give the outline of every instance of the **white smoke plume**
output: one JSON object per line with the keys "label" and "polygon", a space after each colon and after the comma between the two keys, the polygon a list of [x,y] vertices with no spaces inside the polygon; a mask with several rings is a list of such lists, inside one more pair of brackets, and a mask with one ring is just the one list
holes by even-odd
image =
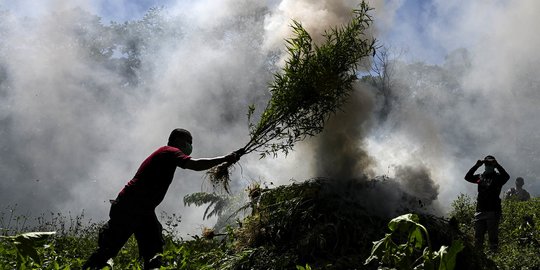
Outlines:
{"label": "white smoke plume", "polygon": [[[540,186],[538,182],[538,136],[535,130],[539,124],[537,104],[540,96],[537,72],[540,55],[537,51],[540,41],[534,30],[538,20],[534,13],[540,6],[537,1],[427,1],[406,6],[396,16],[400,21],[392,35],[392,48],[404,48],[408,52],[395,58],[391,65],[391,94],[387,95],[391,102],[391,111],[386,121],[380,124],[368,141],[368,152],[375,157],[380,171],[387,171],[392,176],[399,164],[418,163],[424,164],[430,171],[440,188],[439,201],[448,209],[449,204],[461,192],[475,196],[477,187],[462,180],[464,175],[477,160],[489,154],[494,155],[512,177],[504,189],[514,186],[514,179],[519,176],[525,177],[526,187],[536,197],[540,192]],[[434,57],[435,52],[444,56]]]}
{"label": "white smoke plume", "polygon": [[[8,5],[0,2],[0,174],[0,203],[6,207],[17,204],[21,212],[39,213],[53,211],[77,213],[84,209],[88,216],[98,220],[106,219],[108,203],[134,174],[141,161],[156,148],[164,144],[170,131],[177,127],[188,128],[194,136],[194,157],[223,155],[248,142],[247,105],[254,103],[261,109],[268,97],[267,84],[279,61],[291,19],[299,20],[317,38],[323,30],[347,21],[358,1],[251,1],[239,0],[213,1],[160,1],[165,7],[158,15],[135,18],[125,25],[122,20],[113,26],[131,29],[123,34],[110,30],[112,25],[96,18],[107,6],[106,18],[122,18],[141,9],[126,1],[80,1],[14,1]],[[534,1],[477,1],[426,1],[416,16],[407,16],[409,1],[373,1],[375,32],[381,41],[410,52],[394,64],[390,109],[384,122],[378,116],[381,98],[376,91],[363,104],[373,103],[372,112],[362,107],[360,120],[370,124],[358,133],[357,144],[370,160],[373,175],[387,174],[397,179],[406,172],[437,181],[431,185],[409,185],[409,192],[425,196],[438,186],[439,200],[446,205],[461,192],[474,193],[474,187],[461,179],[475,160],[492,153],[513,177],[523,176],[530,193],[537,196],[540,190],[537,180],[537,119],[538,81],[536,72],[540,57],[536,52],[540,41],[535,32],[539,4]],[[310,141],[297,145],[294,152],[285,158],[259,160],[257,156],[247,156],[235,170],[236,190],[252,180],[272,181],[277,184],[318,176],[315,167],[319,160]],[[183,215],[183,232],[197,232],[202,215],[200,209],[182,207],[183,195],[202,190],[202,174],[179,169],[168,194],[159,209]],[[447,60],[420,63],[441,52],[448,56]],[[417,19],[423,24],[422,31],[417,30]],[[409,178],[401,177],[404,182],[416,183]]]}
{"label": "white smoke plume", "polygon": [[[97,13],[104,10],[104,1],[76,1],[45,1],[38,3],[23,1],[0,6],[0,78],[1,166],[0,197],[4,206],[31,215],[47,212],[57,212],[77,214],[84,210],[87,216],[96,220],[106,219],[109,203],[135,172],[141,161],[156,148],[166,143],[169,132],[176,127],[188,128],[194,136],[194,157],[202,157],[226,154],[242,146],[248,141],[247,106],[253,103],[262,108],[268,98],[267,85],[290,31],[273,31],[272,25],[281,24],[286,30],[292,19],[305,20],[304,25],[315,33],[350,19],[353,2],[307,2],[298,6],[286,1],[262,3],[242,0],[183,2],[169,2],[166,8],[149,10],[145,15],[128,21],[103,22]],[[235,173],[237,190],[252,180],[287,181],[292,178],[305,179],[311,176],[311,168],[299,161],[299,154],[294,153],[286,158],[259,161],[257,156],[245,158]],[[179,213],[183,216],[183,232],[196,232],[201,221],[201,209],[182,207],[182,196],[201,190],[205,183],[202,174],[179,169],[168,195],[158,210]],[[127,3],[124,10],[116,12],[119,19],[137,8]],[[110,8],[121,5],[116,2],[106,8],[106,16],[114,18]],[[309,19],[303,8],[309,8],[316,16]],[[300,154],[305,146],[299,145]]]}

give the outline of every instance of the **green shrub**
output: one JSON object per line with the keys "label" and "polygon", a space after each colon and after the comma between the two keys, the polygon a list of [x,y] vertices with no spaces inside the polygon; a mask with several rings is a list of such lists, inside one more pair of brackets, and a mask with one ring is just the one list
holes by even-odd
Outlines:
{"label": "green shrub", "polygon": [[406,269],[445,270],[452,270],[455,268],[457,255],[464,247],[463,243],[459,240],[454,241],[450,247],[445,246],[441,246],[439,250],[435,251],[432,246],[427,229],[423,225],[419,223],[419,217],[414,214],[405,214],[391,220],[387,227],[392,231],[386,234],[381,240],[374,242],[371,254],[365,262],[366,266],[373,261],[378,261],[380,266],[384,268]]}
{"label": "green shrub", "polygon": [[[502,205],[502,216],[499,228],[499,251],[496,253],[487,253],[488,257],[493,260],[499,269],[540,269],[540,238],[540,198],[534,198],[528,201],[522,202],[507,200],[503,200]],[[472,239],[474,235],[474,222],[473,218],[475,203],[471,197],[461,194],[452,204],[451,217],[455,218],[459,224],[460,229]]]}

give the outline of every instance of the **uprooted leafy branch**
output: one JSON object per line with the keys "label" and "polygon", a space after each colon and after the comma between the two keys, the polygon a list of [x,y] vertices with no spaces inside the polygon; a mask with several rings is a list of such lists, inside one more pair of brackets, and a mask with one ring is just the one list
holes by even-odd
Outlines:
{"label": "uprooted leafy branch", "polygon": [[[331,114],[336,112],[345,103],[353,88],[353,83],[357,78],[356,74],[358,65],[365,57],[372,56],[375,51],[375,40],[369,36],[366,32],[372,20],[368,13],[371,9],[363,1],[358,9],[354,10],[354,17],[349,23],[326,31],[324,35],[325,39],[321,45],[315,44],[307,31],[295,20],[291,26],[293,31],[293,37],[286,40],[288,57],[281,71],[274,74],[274,80],[269,86],[271,97],[257,124],[252,122],[255,109],[254,105],[250,106],[248,113],[250,136],[250,141],[244,146],[245,154],[256,151],[260,153],[261,158],[271,155],[275,156],[280,152],[287,154],[292,150],[296,142],[301,141],[322,131],[325,122]],[[225,163],[214,168],[208,172],[210,180],[214,186],[221,185],[228,193],[229,189],[229,167],[233,164]]]}

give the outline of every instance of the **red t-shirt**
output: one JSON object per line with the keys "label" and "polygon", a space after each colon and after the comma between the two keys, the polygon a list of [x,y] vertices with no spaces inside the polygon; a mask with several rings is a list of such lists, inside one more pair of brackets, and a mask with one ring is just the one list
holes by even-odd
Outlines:
{"label": "red t-shirt", "polygon": [[176,167],[184,168],[185,163],[192,157],[184,154],[179,148],[168,146],[163,146],[158,149],[143,161],[132,180],[130,180],[120,192],[117,199],[122,204],[136,209],[132,210],[154,210],[162,201],[173,179]]}

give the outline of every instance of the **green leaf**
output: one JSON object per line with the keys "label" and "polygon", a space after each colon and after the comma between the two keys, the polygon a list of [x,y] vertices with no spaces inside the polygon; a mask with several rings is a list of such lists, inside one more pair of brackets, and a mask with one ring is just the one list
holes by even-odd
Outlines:
{"label": "green leaf", "polygon": [[304,266],[297,265],[296,268],[298,270],[310,270],[312,269],[309,264],[306,264],[305,268]]}
{"label": "green leaf", "polygon": [[[424,226],[419,223],[419,219],[418,215],[414,214],[405,214],[391,220],[388,225],[388,226],[391,231],[402,232],[408,232],[408,237],[409,243],[413,243],[416,248],[421,248],[426,241],[430,249],[431,249],[429,238],[427,230]],[[424,241],[424,235],[427,238]]]}
{"label": "green leaf", "polygon": [[371,261],[375,260],[379,260],[384,257],[385,253],[389,251],[394,250],[389,246],[393,246],[396,247],[395,243],[391,240],[392,234],[386,234],[384,238],[378,241],[374,241],[370,256],[367,258],[364,264],[366,265],[370,263]]}
{"label": "green leaf", "polygon": [[196,192],[198,193],[189,194],[184,197],[184,205],[190,206],[191,204],[195,204],[196,206],[200,206],[205,204],[209,204],[205,210],[203,215],[203,219],[209,218],[213,216],[219,216],[223,211],[229,202],[229,197],[222,195],[214,194],[216,193]]}
{"label": "green leaf", "polygon": [[415,214],[404,214],[393,219],[389,222],[388,226],[391,231],[395,231],[400,229],[398,228],[408,228],[413,224],[418,224],[419,220],[419,217]]}
{"label": "green leaf", "polygon": [[2,238],[6,239],[14,244],[17,250],[19,257],[24,263],[27,259],[29,257],[34,261],[39,263],[40,261],[36,248],[38,246],[43,245],[43,242],[51,236],[56,234],[56,232],[30,232],[12,236],[2,236]]}
{"label": "green leaf", "polygon": [[440,257],[440,259],[439,270],[454,270],[455,267],[457,254],[463,250],[465,246],[464,245],[461,240],[455,240],[449,248],[445,246],[441,246],[440,250],[435,254]]}

